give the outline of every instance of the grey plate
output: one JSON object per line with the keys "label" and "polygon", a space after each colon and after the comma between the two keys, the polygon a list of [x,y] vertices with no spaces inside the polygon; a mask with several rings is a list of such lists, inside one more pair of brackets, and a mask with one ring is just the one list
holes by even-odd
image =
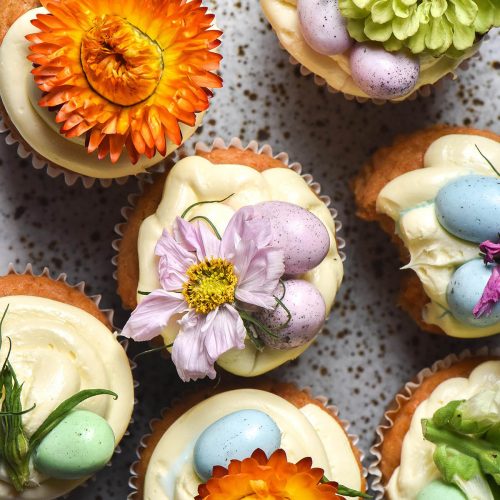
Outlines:
{"label": "grey plate", "polygon": [[[452,352],[499,343],[494,339],[465,342],[422,333],[406,315],[395,307],[399,275],[397,253],[376,225],[360,222],[355,216],[349,181],[376,147],[390,143],[394,135],[441,122],[487,128],[500,134],[500,39],[496,30],[466,71],[461,71],[459,82],[448,82],[430,97],[396,105],[355,104],[316,86],[311,78],[299,76],[298,69],[289,64],[287,54],[280,50],[275,36],[264,19],[256,0],[236,2],[221,0],[212,3],[220,26],[225,32],[222,48],[225,88],[217,92],[203,127],[192,141],[240,136],[245,143],[253,139],[271,144],[276,152],[285,150],[322,184],[323,192],[331,196],[344,227],[340,235],[347,240],[346,276],[328,325],[330,333],[324,336],[297,361],[277,370],[273,375],[313,389],[314,394],[328,396],[339,407],[342,417],[352,422],[352,430],[361,437],[360,446],[367,453],[386,405],[400,387],[421,368]],[[136,179],[124,185],[86,190],[80,185],[68,188],[61,178],[51,179],[42,171],[33,170],[29,161],[19,160],[14,147],[8,147],[0,140],[0,269],[6,270],[10,261],[17,263],[20,270],[29,261],[37,271],[48,265],[54,273],[65,271],[72,282],[86,280],[92,293],[103,293],[103,306],[115,308],[117,324],[121,327],[127,318],[115,293],[111,243],[115,236],[112,227],[121,220],[120,209],[125,205],[128,194],[137,191]],[[113,466],[97,474],[96,480],[71,494],[70,499],[124,499],[128,493],[129,466],[134,461],[136,445],[148,428],[148,421],[183,390],[171,365],[156,354],[142,359],[134,377],[140,382],[135,419],[130,435],[122,441],[123,453],[114,458]]]}

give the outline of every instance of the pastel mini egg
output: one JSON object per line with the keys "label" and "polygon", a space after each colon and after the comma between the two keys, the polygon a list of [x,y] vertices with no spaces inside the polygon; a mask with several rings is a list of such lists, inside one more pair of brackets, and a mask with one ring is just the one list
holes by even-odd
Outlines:
{"label": "pastel mini egg", "polygon": [[353,40],[351,39],[347,30],[345,18],[341,14],[338,4],[338,0],[298,0],[297,7],[298,16],[302,34],[310,47],[320,54],[329,55],[341,54],[348,50],[353,44]]}
{"label": "pastel mini egg", "polygon": [[285,275],[296,275],[304,273],[312,269],[321,263],[329,251],[330,245],[330,239],[329,234],[325,226],[319,218],[309,211],[292,203],[277,201],[258,203],[254,208],[263,216],[270,220],[273,232],[273,240],[271,245],[282,249],[284,253]]}
{"label": "pastel mini egg", "polygon": [[34,454],[34,466],[40,472],[52,478],[68,480],[84,478],[103,468],[108,463],[112,456],[115,448],[115,437],[113,431],[107,421],[100,416],[92,412],[83,410],[75,410],[67,415],[41,442]]}
{"label": "pastel mini egg", "polygon": [[472,311],[482,295],[494,267],[493,265],[485,265],[481,259],[474,259],[464,264],[457,269],[453,275],[447,289],[447,299],[450,311],[455,318],[464,323],[477,327],[489,326],[500,322],[500,302],[496,303],[493,308],[491,315],[484,315],[479,318],[475,318]]}
{"label": "pastel mini egg", "polygon": [[410,93],[417,83],[420,72],[420,64],[418,58],[410,56],[403,52],[388,52],[381,46],[369,44],[356,44],[351,52],[350,59],[351,74],[354,81],[368,96],[378,99],[392,99],[404,96]]}
{"label": "pastel mini egg", "polygon": [[500,178],[475,175],[466,175],[458,178],[450,182],[440,189],[435,201],[436,215],[441,225],[449,232],[459,238],[476,243],[480,243],[487,240],[495,241],[499,240],[500,226]]}
{"label": "pastel mini egg", "polygon": [[242,460],[249,457],[257,449],[263,450],[268,457],[281,446],[281,432],[277,425],[271,417],[262,411],[249,409],[234,412],[219,419],[204,430],[195,443],[194,454],[194,467],[197,474],[203,481],[207,481],[212,475],[213,467],[218,466],[227,467],[232,459]]}
{"label": "pastel mini egg", "polygon": [[[315,286],[305,280],[295,279],[284,280],[285,291],[282,301],[286,309],[279,305],[273,310],[261,310],[256,316],[268,329],[272,331],[273,335],[261,333],[260,338],[267,345],[276,349],[291,349],[305,344],[314,338],[320,330],[324,323],[326,314],[326,307],[323,297]],[[283,290],[281,285],[276,295],[281,298]],[[288,321],[287,309],[290,314],[290,320]]]}
{"label": "pastel mini egg", "polygon": [[444,482],[440,480],[434,480],[425,487],[418,493],[417,500],[467,500],[467,498],[457,486],[450,484]]}

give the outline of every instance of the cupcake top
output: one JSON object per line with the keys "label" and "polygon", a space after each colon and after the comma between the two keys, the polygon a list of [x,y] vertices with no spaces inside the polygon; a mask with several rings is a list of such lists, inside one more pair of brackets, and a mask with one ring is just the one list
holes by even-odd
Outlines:
{"label": "cupcake top", "polygon": [[433,84],[447,74],[453,72],[463,60],[471,56],[478,48],[478,42],[489,29],[500,24],[500,8],[493,0],[457,2],[444,0],[438,4],[429,0],[392,1],[387,0],[261,0],[261,4],[266,15],[286,50],[302,65],[325,80],[332,88],[348,95],[383,100],[402,100],[424,85]]}
{"label": "cupcake top", "polygon": [[220,87],[223,81],[212,72],[218,69],[221,56],[213,51],[219,44],[220,31],[211,29],[214,17],[198,2],[170,0],[140,2],[140,10],[136,0],[117,1],[89,0],[76,2],[69,0],[42,1],[43,7],[30,10],[13,23],[0,46],[0,96],[10,121],[26,143],[40,156],[59,166],[90,177],[113,178],[138,173],[158,162],[191,136],[208,106],[211,89]]}
{"label": "cupcake top", "polygon": [[[270,168],[260,171],[245,165],[216,164],[197,155],[178,161],[167,177],[162,200],[154,214],[144,220],[140,228],[138,244],[139,267],[138,306],[122,333],[137,340],[146,340],[161,334],[169,347],[181,378],[188,380],[206,376],[215,377],[214,362],[230,372],[247,377],[262,374],[299,355],[308,347],[322,327],[326,316],[330,311],[343,274],[342,263],[337,250],[334,221],[328,208],[298,173],[288,168]],[[159,309],[166,314],[155,314]]]}
{"label": "cupcake top", "polygon": [[[144,500],[186,500],[195,497],[204,499],[208,491],[219,491],[220,485],[213,478],[226,475],[226,488],[230,483],[229,473],[220,470],[229,466],[229,472],[239,464],[230,465],[231,460],[244,461],[252,456],[262,462],[274,455],[274,464],[287,461],[295,463],[307,458],[313,459],[303,469],[310,473],[311,467],[323,469],[317,478],[317,472],[311,474],[311,479],[303,494],[318,492],[312,498],[336,499],[335,490],[325,488],[324,496],[320,495],[321,488],[316,490],[323,476],[355,490],[361,490],[363,481],[358,459],[342,426],[325,408],[311,402],[299,408],[282,397],[266,391],[251,389],[239,389],[218,394],[194,406],[169,426],[154,448],[146,472],[144,486]],[[230,491],[234,494],[243,484],[236,478]],[[290,498],[310,498],[296,492]],[[254,455],[255,449],[260,449],[264,457]],[[266,478],[266,487],[270,487],[270,479]],[[201,483],[206,483],[206,488],[200,488]]]}
{"label": "cupcake top", "polygon": [[[388,500],[445,500],[496,499],[500,490],[500,464],[498,460],[500,445],[496,436],[499,427],[500,361],[486,361],[477,366],[468,377],[457,377],[446,380],[439,385],[428,398],[421,402],[414,412],[409,429],[403,441],[400,465],[393,473],[387,487]],[[487,464],[491,454],[491,462]]]}
{"label": "cupcake top", "polygon": [[498,262],[500,235],[500,175],[495,165],[500,165],[500,144],[490,139],[474,135],[451,134],[440,138],[430,145],[424,157],[424,168],[408,172],[394,179],[383,188],[377,199],[377,212],[390,216],[396,223],[396,231],[410,253],[410,261],[405,267],[414,270],[418,276],[430,301],[422,311],[422,318],[426,323],[439,326],[447,335],[465,338],[477,338],[500,333],[500,286]]}
{"label": "cupcake top", "polygon": [[[1,366],[0,381],[6,393],[0,409],[7,415],[0,416],[1,435],[0,446],[0,497],[40,500],[56,498],[69,492],[106,464],[127,429],[131,417],[134,398],[132,377],[128,359],[123,349],[106,325],[88,312],[78,307],[47,298],[22,295],[0,297],[1,335],[2,342],[0,353]],[[18,442],[17,455],[13,450],[14,442]]]}

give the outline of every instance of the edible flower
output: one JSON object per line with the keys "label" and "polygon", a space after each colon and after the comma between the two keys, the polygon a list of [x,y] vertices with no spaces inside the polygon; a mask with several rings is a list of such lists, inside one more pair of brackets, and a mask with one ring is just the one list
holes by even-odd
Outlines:
{"label": "edible flower", "polygon": [[474,308],[473,313],[476,318],[478,318],[484,315],[490,315],[496,303],[500,302],[500,264],[494,267],[482,295],[480,299]]}
{"label": "edible flower", "polygon": [[194,380],[207,376],[213,379],[216,375],[214,364],[221,355],[233,348],[243,349],[247,331],[242,316],[251,317],[244,311],[252,311],[256,308],[273,309],[277,304],[275,293],[284,270],[283,250],[270,246],[272,230],[269,220],[259,216],[253,207],[248,206],[238,210],[231,219],[222,237],[210,221],[201,215],[188,221],[181,217],[175,219],[172,235],[165,229],[155,248],[155,254],[158,258],[158,271],[161,288],[150,293],[139,303],[124,328],[123,335],[138,341],[146,341],[158,336],[171,320],[178,322],[180,328],[172,346],[172,358],[181,379],[185,381]]}
{"label": "edible flower", "polygon": [[442,56],[459,57],[476,43],[478,36],[484,34],[493,27],[500,25],[500,6],[496,0],[339,0],[339,7],[347,22],[349,34],[356,40],[360,42],[369,40],[382,43],[387,51],[397,51],[405,48],[416,54],[424,53],[434,56]]}
{"label": "edible flower", "polygon": [[131,161],[135,164],[142,154],[151,159],[157,152],[164,156],[167,151],[167,140],[179,146],[183,140],[179,124],[196,125],[196,114],[208,108],[211,89],[223,86],[221,78],[212,72],[218,69],[221,56],[213,51],[219,44],[220,31],[211,29],[214,18],[202,5],[201,0],[57,0],[40,0],[49,13],[38,14],[32,23],[39,31],[26,36],[31,45],[29,59],[35,66],[32,71],[36,84],[43,94],[39,102],[40,107],[57,108],[56,122],[61,125],[60,133],[69,138],[86,135],[86,146],[89,153],[98,152],[99,160],[109,155],[111,162],[117,162],[123,151],[127,150]]}
{"label": "edible flower", "polygon": [[495,262],[500,259],[500,242],[496,243],[488,240],[480,244],[480,250],[483,255],[484,261],[486,264]]}

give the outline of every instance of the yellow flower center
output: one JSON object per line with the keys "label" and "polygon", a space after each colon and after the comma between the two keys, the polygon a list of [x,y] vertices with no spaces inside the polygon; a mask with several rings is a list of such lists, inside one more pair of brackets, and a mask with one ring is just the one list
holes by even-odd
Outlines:
{"label": "yellow flower center", "polygon": [[123,106],[130,106],[140,103],[153,95],[161,79],[163,68],[162,51],[158,44],[126,20],[118,16],[107,15],[96,19],[94,27],[84,34],[81,45],[81,63],[88,82],[95,92],[113,103]]}
{"label": "yellow flower center", "polygon": [[215,309],[221,305],[234,302],[236,285],[238,280],[234,272],[234,267],[232,263],[220,258],[212,258],[191,266],[186,273],[189,279],[183,286],[183,294],[189,306],[198,313],[206,314]]}

